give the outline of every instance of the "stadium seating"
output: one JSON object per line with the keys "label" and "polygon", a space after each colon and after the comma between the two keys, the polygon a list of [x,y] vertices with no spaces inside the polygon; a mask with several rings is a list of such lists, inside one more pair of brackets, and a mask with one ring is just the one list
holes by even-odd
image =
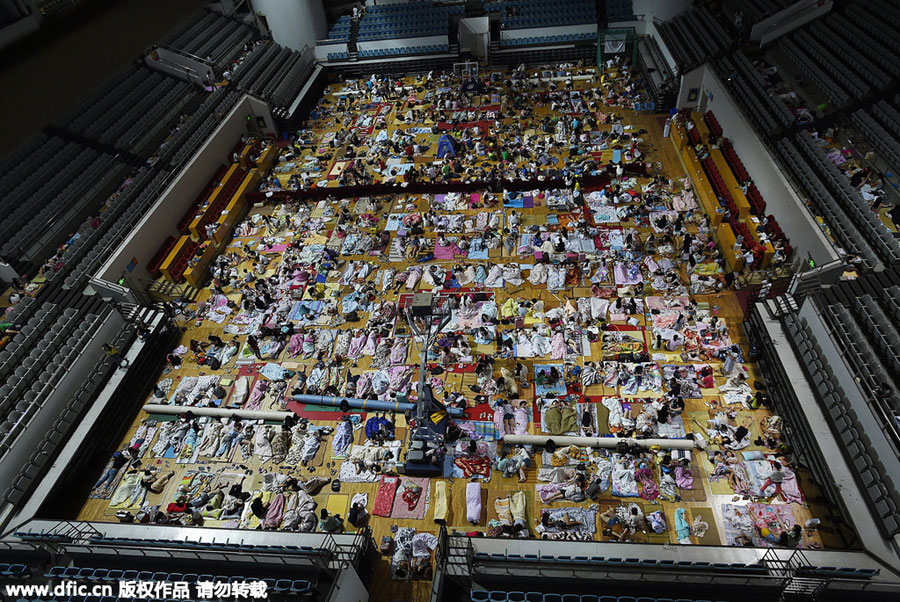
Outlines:
{"label": "stadium seating", "polygon": [[[451,7],[434,6],[430,0],[408,4],[392,4],[381,6],[369,7],[360,20],[357,38],[358,42],[443,35],[448,35]],[[455,6],[452,10],[459,10]]]}
{"label": "stadium seating", "polygon": [[573,2],[565,2],[561,0],[552,0],[548,2],[543,0],[518,0],[497,2],[485,4],[485,10],[489,12],[497,12],[500,16],[501,27],[508,30],[547,27],[559,27],[573,25],[597,23],[596,4],[587,0],[577,0]]}
{"label": "stadium seating", "polygon": [[162,39],[158,45],[208,61],[218,69],[223,68],[242,48],[253,36],[253,30],[248,26],[238,21],[210,11],[200,11],[194,17]]}
{"label": "stadium seating", "polygon": [[436,45],[384,48],[368,50],[359,50],[359,58],[376,58],[394,56],[405,56],[449,51],[449,46],[445,44],[440,44]]}
{"label": "stadium seating", "polygon": [[562,34],[543,36],[536,36],[513,38],[501,38],[499,47],[503,48],[542,45],[568,43],[587,41],[595,41],[598,35],[594,32],[586,32],[584,33]]}

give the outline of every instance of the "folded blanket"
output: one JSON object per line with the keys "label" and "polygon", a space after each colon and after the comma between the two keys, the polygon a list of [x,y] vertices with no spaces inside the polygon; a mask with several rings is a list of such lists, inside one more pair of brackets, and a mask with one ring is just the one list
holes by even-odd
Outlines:
{"label": "folded blanket", "polygon": [[479,482],[469,482],[466,486],[466,498],[467,520],[474,525],[477,525],[480,521],[482,507],[481,498],[481,486]]}
{"label": "folded blanket", "polygon": [[500,522],[504,525],[511,525],[513,521],[512,514],[510,508],[510,496],[494,499],[494,507]]}
{"label": "folded blanket", "polygon": [[446,481],[441,480],[435,481],[434,502],[434,522],[446,522],[448,518],[449,498],[449,493]]}

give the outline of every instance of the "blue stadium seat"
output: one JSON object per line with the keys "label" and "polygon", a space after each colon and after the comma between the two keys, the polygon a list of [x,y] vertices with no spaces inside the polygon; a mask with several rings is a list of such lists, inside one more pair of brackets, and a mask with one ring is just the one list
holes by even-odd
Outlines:
{"label": "blue stadium seat", "polygon": [[490,599],[490,592],[483,590],[472,590],[470,598],[472,602],[488,602]]}

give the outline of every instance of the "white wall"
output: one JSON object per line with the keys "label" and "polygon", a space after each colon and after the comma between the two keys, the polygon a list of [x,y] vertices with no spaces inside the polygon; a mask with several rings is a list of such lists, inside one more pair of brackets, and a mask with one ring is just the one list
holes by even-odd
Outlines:
{"label": "white wall", "polygon": [[166,238],[171,235],[181,237],[176,225],[209,181],[219,166],[230,161],[230,153],[242,134],[247,133],[247,116],[256,117],[253,107],[259,102],[245,96],[228,115],[224,121],[157,201],[101,269],[97,273],[96,278],[116,283],[133,257],[138,261],[131,275],[137,279],[151,279],[146,267]]}
{"label": "white wall", "polygon": [[327,27],[322,0],[251,0],[253,10],[265,16],[275,42],[282,45],[299,51],[305,46],[314,46],[316,41],[325,37],[327,33]]}
{"label": "white wall", "polygon": [[531,37],[574,34],[579,33],[596,33],[598,28],[596,23],[590,24],[583,24],[566,26],[518,29],[507,29],[501,30],[501,39],[513,39]]}
{"label": "white wall", "polygon": [[702,86],[704,75],[707,67],[704,65],[685,73],[682,77],[678,98],[676,106],[679,108],[684,108],[692,105],[696,107],[702,97],[698,95],[697,99],[692,104],[688,100],[690,90],[695,88],[699,90]]}
{"label": "white wall", "polygon": [[[277,135],[277,129],[271,114],[268,104],[261,100],[248,95],[247,99],[250,108],[254,115],[263,118],[265,122],[265,128],[262,128],[264,134],[268,134]],[[236,140],[232,143],[235,144]]]}
{"label": "white wall", "polygon": [[346,43],[342,43],[338,44],[327,44],[314,46],[314,57],[319,60],[327,60],[329,52],[330,53],[348,52],[348,47]]}
{"label": "white wall", "polygon": [[367,602],[369,599],[369,594],[365,586],[354,568],[348,564],[339,574],[328,602]]}
{"label": "white wall", "polygon": [[489,37],[490,19],[486,16],[481,17],[474,17],[462,18],[459,20],[458,33],[458,39],[460,50],[464,52],[471,52],[475,57],[483,58],[487,56],[490,42]]}
{"label": "white wall", "polygon": [[795,257],[804,257],[809,253],[819,266],[837,259],[838,255],[831,243],[821,230],[784,175],[727,89],[710,66],[704,66],[700,95],[697,103],[711,92],[713,97],[706,100],[706,109],[713,111],[723,131],[723,135],[729,139],[767,205],[766,213],[774,215],[795,250]]}
{"label": "white wall", "polygon": [[[378,40],[362,42],[357,43],[358,50],[373,50],[389,48],[411,47],[418,46],[436,45],[449,44],[449,39],[447,35],[438,35],[436,36],[424,36],[412,38],[401,38],[385,40]],[[327,48],[331,45],[323,47]]]}

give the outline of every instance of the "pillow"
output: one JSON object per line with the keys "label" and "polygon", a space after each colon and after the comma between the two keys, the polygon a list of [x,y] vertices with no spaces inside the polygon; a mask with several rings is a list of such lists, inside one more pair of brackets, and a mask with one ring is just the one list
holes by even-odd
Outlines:
{"label": "pillow", "polygon": [[757,450],[755,451],[745,451],[741,453],[745,461],[759,460],[763,460],[765,459],[764,455],[762,451]]}

